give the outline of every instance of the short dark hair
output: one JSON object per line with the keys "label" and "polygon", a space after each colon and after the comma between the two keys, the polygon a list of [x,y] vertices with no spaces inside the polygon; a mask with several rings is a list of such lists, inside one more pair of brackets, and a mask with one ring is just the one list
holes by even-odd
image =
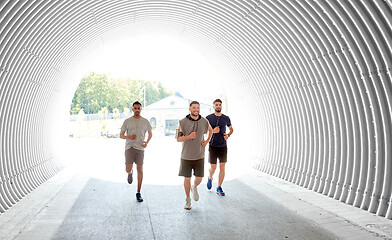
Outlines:
{"label": "short dark hair", "polygon": [[200,105],[198,101],[192,101],[189,106],[191,107],[193,104],[197,104]]}
{"label": "short dark hair", "polygon": [[220,99],[215,99],[217,100],[214,100],[213,104],[215,104],[217,102],[223,103],[222,102]]}
{"label": "short dark hair", "polygon": [[142,106],[142,105],[139,101],[135,101],[132,106],[138,105]]}

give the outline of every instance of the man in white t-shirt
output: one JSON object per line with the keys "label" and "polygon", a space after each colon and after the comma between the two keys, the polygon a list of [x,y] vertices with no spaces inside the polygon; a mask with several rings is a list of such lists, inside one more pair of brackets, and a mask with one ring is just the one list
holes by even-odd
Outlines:
{"label": "man in white t-shirt", "polygon": [[[121,128],[120,138],[126,139],[125,150],[125,157],[126,171],[128,174],[128,182],[130,185],[133,181],[133,163],[136,163],[137,167],[138,179],[138,184],[136,196],[137,201],[142,202],[143,199],[140,192],[143,178],[143,170],[144,150],[147,146],[149,142],[152,137],[152,128],[149,121],[140,115],[141,109],[141,103],[137,101],[133,103],[132,110],[134,114],[133,116],[125,120]],[[145,133],[148,132],[148,137],[145,141]]]}

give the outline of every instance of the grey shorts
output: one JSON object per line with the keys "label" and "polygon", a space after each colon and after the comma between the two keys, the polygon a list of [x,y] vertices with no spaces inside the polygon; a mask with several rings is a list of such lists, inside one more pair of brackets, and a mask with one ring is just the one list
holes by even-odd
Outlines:
{"label": "grey shorts", "polygon": [[127,164],[131,164],[135,163],[138,165],[143,165],[144,155],[144,151],[136,149],[132,147],[125,151],[125,163]]}
{"label": "grey shorts", "polygon": [[179,176],[190,177],[192,176],[192,169],[195,177],[204,177],[204,158],[201,159],[197,160],[187,160],[181,159],[181,163],[179,172]]}

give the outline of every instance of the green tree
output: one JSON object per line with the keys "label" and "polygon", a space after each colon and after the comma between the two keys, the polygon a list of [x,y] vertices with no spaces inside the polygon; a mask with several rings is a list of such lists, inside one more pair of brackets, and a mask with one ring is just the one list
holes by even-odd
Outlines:
{"label": "green tree", "polygon": [[[174,91],[169,91],[160,83],[153,81],[136,80],[128,78],[110,78],[105,74],[90,73],[84,77],[83,77],[75,93],[71,106],[70,114],[76,114],[83,108],[86,113],[97,113],[104,109],[104,108],[113,113],[115,108],[119,109],[123,109],[132,107],[132,103],[137,100],[141,102],[146,106],[174,93]],[[144,98],[146,102],[144,103]]]}
{"label": "green tree", "polygon": [[160,100],[174,93],[174,91],[169,91],[166,89],[164,87],[160,82],[158,83],[154,81],[148,81],[150,82],[145,82],[146,92],[145,90],[146,100],[146,105],[148,105],[155,102]]}
{"label": "green tree", "polygon": [[106,101],[110,92],[110,84],[107,75],[103,74],[90,73],[90,74],[84,77],[81,81],[74,95],[71,106],[71,114],[77,114],[82,107],[85,111],[85,113],[98,113],[103,107],[107,107],[107,102]]}

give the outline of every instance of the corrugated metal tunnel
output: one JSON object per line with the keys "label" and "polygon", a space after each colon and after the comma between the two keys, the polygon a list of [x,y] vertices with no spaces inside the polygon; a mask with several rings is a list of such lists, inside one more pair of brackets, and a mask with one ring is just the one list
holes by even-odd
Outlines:
{"label": "corrugated metal tunnel", "polygon": [[79,62],[89,50],[122,35],[136,35],[148,32],[170,35],[195,47],[220,71],[232,89],[229,96],[231,113],[236,120],[237,131],[246,144],[240,146],[257,169],[378,215],[392,219],[391,191],[392,187],[391,131],[392,4],[391,0],[331,1],[276,1],[272,0],[244,1],[187,0],[175,1],[120,0],[108,1],[31,1],[1,0],[0,5],[0,145],[0,212],[4,212],[62,168],[56,145],[62,128],[60,123],[68,111],[76,83],[73,77]]}

